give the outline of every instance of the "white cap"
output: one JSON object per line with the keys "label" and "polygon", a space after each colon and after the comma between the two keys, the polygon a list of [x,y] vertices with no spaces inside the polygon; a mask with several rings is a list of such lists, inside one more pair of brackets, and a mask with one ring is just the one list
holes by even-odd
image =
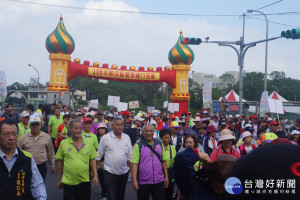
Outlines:
{"label": "white cap", "polygon": [[27,111],[23,111],[21,114],[21,117],[29,117],[30,115],[31,114]]}
{"label": "white cap", "polygon": [[156,127],[156,121],[155,120],[151,120],[150,123],[151,125],[155,125]]}
{"label": "white cap", "polygon": [[140,115],[136,115],[133,120],[134,121],[144,121],[144,120]]}
{"label": "white cap", "polygon": [[91,112],[87,112],[85,116],[92,116],[92,113]]}
{"label": "white cap", "polygon": [[300,132],[297,130],[293,130],[291,133],[291,135],[300,134]]}
{"label": "white cap", "polygon": [[37,123],[41,124],[41,119],[37,117],[32,117],[29,122],[29,124]]}
{"label": "white cap", "polygon": [[233,118],[233,115],[229,115],[228,118]]}
{"label": "white cap", "polygon": [[240,118],[240,116],[241,115],[237,114],[236,113],[235,118]]}

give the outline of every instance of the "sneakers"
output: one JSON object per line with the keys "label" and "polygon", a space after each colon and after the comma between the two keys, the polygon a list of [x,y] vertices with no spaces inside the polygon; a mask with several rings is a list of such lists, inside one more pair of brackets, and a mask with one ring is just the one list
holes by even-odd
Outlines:
{"label": "sneakers", "polygon": [[106,196],[104,196],[100,195],[100,200],[107,200]]}

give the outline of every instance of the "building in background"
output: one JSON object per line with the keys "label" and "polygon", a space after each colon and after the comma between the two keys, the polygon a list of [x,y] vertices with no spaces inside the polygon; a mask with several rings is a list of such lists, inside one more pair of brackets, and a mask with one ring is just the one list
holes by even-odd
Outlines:
{"label": "building in background", "polygon": [[[212,87],[215,88],[222,88],[220,89],[227,87],[227,86],[226,82],[222,80],[222,79],[218,77],[214,74],[207,74],[200,72],[196,72],[192,74],[192,80],[196,82],[202,87],[204,82],[212,82]],[[225,71],[225,74],[229,74],[233,76],[234,77],[234,81],[235,83],[238,82],[239,78],[239,72],[235,71]]]}

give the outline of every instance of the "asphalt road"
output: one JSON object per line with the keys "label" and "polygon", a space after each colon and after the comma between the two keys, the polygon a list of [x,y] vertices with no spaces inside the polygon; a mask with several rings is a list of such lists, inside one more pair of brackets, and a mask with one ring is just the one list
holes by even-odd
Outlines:
{"label": "asphalt road", "polygon": [[[48,164],[47,163],[48,169],[47,175],[45,183],[47,192],[48,200],[63,200],[63,192],[62,188],[61,190],[56,187],[57,179],[57,175],[56,171],[54,175],[51,175],[50,172],[50,165]],[[133,189],[132,186],[132,182],[128,182],[127,184],[126,191],[125,200],[133,200],[137,199],[136,193]],[[99,197],[101,190],[101,188],[99,184],[98,187],[94,188],[92,186],[91,195],[91,200],[97,200],[101,199]]]}

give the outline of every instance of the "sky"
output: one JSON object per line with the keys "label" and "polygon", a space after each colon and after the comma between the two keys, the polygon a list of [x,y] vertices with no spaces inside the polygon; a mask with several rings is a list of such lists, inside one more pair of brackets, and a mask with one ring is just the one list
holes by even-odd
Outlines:
{"label": "sky", "polygon": [[[168,60],[168,53],[177,41],[181,29],[185,37],[210,37],[209,41],[237,41],[242,35],[243,21],[241,15],[249,9],[255,10],[277,1],[275,0],[213,0],[209,1],[191,0],[182,1],[176,0],[128,0],[124,1],[114,0],[19,0],[0,0],[0,69],[6,72],[7,86],[15,82],[28,83],[31,77],[37,77],[37,72],[27,64],[30,64],[37,68],[40,74],[40,82],[44,84],[50,79],[50,65],[49,54],[45,47],[45,41],[48,35],[57,27],[61,13],[66,28],[75,41],[75,49],[71,56],[73,61],[77,57],[82,61],[87,60],[94,62],[129,66],[160,67],[171,66]],[[221,75],[226,71],[238,71],[237,55],[233,49],[209,43],[191,46],[195,55],[195,59],[191,66],[193,71]],[[300,40],[294,40],[281,38],[269,42],[268,65],[268,72],[276,71],[284,71],[288,77],[299,79],[300,72],[299,55]],[[280,36],[281,31],[300,27],[300,0],[283,0],[271,6],[258,10],[268,14],[269,26],[269,37]],[[266,23],[262,15],[247,15],[245,19],[245,43],[266,39]],[[264,72],[265,54],[265,42],[249,49],[245,56],[244,68],[246,72],[255,71]],[[139,12],[190,14],[196,14],[202,16],[162,15],[147,15]],[[90,8],[109,10],[132,11],[137,12],[134,14],[91,10]],[[32,3],[42,3],[52,5],[73,6],[81,9],[76,9],[38,5]],[[285,12],[299,12],[299,14],[289,15],[275,14]],[[233,15],[231,16],[210,16],[212,15]]]}

